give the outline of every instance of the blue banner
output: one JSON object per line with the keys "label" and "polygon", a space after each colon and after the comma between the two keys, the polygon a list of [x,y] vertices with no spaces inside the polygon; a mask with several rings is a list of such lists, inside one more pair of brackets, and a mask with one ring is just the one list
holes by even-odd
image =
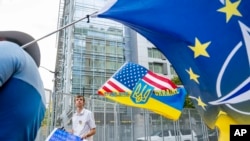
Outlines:
{"label": "blue banner", "polygon": [[83,141],[85,140],[81,140],[81,138],[65,131],[57,128],[55,128],[51,133],[46,140],[47,141]]}

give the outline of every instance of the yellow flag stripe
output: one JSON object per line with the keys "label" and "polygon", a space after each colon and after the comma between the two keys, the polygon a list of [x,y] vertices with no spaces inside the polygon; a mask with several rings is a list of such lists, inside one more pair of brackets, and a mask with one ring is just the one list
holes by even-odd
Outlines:
{"label": "yellow flag stripe", "polygon": [[148,109],[167,118],[175,120],[177,120],[181,114],[181,111],[178,110],[164,103],[158,101],[150,97],[146,104],[137,104],[132,101],[129,96],[110,96],[106,95],[106,99],[107,98],[109,99],[125,105],[131,106],[139,108],[143,108]]}

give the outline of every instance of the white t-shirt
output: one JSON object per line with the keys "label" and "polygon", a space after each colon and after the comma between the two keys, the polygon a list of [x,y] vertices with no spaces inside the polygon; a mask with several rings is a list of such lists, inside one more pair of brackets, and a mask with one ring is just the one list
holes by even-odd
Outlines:
{"label": "white t-shirt", "polygon": [[[90,111],[86,109],[84,109],[78,114],[79,113],[74,113],[73,117],[72,118],[72,125],[74,133],[74,135],[81,137],[86,134],[90,131],[90,129],[96,128],[96,126],[93,113]],[[93,141],[93,136],[90,137],[84,140],[84,141],[88,140],[86,141]]]}

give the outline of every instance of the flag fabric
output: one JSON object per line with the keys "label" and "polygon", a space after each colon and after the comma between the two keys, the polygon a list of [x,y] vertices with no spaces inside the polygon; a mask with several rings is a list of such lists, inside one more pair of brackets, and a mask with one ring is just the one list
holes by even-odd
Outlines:
{"label": "flag fabric", "polygon": [[[98,17],[111,19],[119,22],[133,29],[142,35],[154,44],[165,56],[173,66],[182,81],[194,104],[208,126],[212,128],[218,126],[221,130],[227,130],[227,134],[222,135],[228,136],[229,132],[229,124],[235,123],[240,124],[250,124],[250,34],[250,0],[156,0],[115,0],[108,4],[106,8],[97,15]],[[228,118],[227,123],[221,124],[220,116]],[[224,141],[229,140],[225,136]],[[224,128],[226,124],[227,129]]]}
{"label": "flag fabric", "polygon": [[155,73],[137,64],[131,62],[127,62],[109,79],[108,79],[106,83],[98,90],[98,94],[102,95],[112,100],[126,105],[135,107],[148,109],[154,112],[164,116],[167,118],[175,120],[179,118],[180,115],[183,108],[186,92],[184,88],[178,87],[171,81],[166,77]]}
{"label": "flag fabric", "polygon": [[84,141],[84,138],[83,140],[79,137],[67,132],[64,130],[58,128],[54,128],[54,129],[46,139],[45,141]]}

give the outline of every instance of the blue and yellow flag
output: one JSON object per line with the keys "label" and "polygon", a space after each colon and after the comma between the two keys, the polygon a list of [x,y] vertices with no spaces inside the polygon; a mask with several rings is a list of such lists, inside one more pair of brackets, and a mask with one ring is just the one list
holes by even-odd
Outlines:
{"label": "blue and yellow flag", "polygon": [[[136,31],[145,37],[155,45],[167,58],[170,61],[191,97],[199,112],[208,126],[212,128],[218,126],[222,133],[228,133],[228,135],[223,134],[224,138],[223,141],[229,140],[229,124],[250,124],[250,34],[250,0],[156,0],[117,0],[112,3],[103,11],[98,14],[98,17],[107,18],[120,22]],[[219,121],[227,121],[224,125]]]}
{"label": "blue and yellow flag", "polygon": [[181,114],[186,96],[186,92],[184,88],[178,87],[172,82],[167,78],[165,76],[159,75],[135,63],[127,62],[98,90],[98,94],[102,95],[109,99],[120,103],[126,105],[141,108],[147,109],[164,116],[164,117],[175,120],[178,119]]}

